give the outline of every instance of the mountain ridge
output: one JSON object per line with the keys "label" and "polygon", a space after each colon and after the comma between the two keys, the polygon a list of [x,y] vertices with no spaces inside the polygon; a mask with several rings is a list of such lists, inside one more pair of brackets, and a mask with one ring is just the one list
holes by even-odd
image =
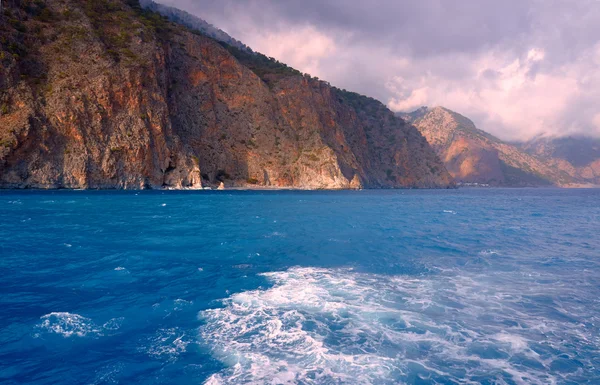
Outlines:
{"label": "mountain ridge", "polygon": [[579,181],[563,169],[558,169],[534,154],[526,151],[518,145],[505,142],[490,134],[477,128],[473,122],[464,116],[443,107],[428,108],[424,107],[410,113],[400,115],[413,123],[427,139],[449,171],[459,184],[478,184],[515,187],[534,186],[547,186],[552,185],[566,187],[579,183]]}
{"label": "mountain ridge", "polygon": [[150,0],[139,0],[140,6],[151,11],[166,17],[171,21],[177,24],[180,24],[192,30],[195,30],[218,41],[223,42],[242,50],[253,52],[252,49],[234,38],[222,30],[195,15],[180,9]]}
{"label": "mountain ridge", "polygon": [[577,136],[566,136],[562,137],[552,136],[548,136],[538,137],[528,141],[514,143],[517,147],[549,164],[549,165],[566,173],[573,179],[573,183],[585,186],[600,186],[600,139],[579,135]]}

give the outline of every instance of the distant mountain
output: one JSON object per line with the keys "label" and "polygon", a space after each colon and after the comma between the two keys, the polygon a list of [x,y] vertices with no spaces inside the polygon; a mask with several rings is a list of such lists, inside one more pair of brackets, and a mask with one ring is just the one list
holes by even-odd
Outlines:
{"label": "distant mountain", "polygon": [[144,8],[162,15],[166,17],[171,21],[185,26],[201,33],[216,40],[245,51],[252,51],[249,47],[232,37],[225,32],[202,19],[189,13],[179,9],[161,4],[151,0],[140,0],[140,5]]}
{"label": "distant mountain", "polygon": [[600,185],[600,139],[581,136],[571,136],[567,137],[538,137],[530,141],[522,143],[516,143],[516,145],[528,153],[539,158],[551,166],[567,174],[573,179],[575,183],[584,184]]}
{"label": "distant mountain", "polygon": [[423,107],[411,113],[398,115],[414,124],[430,143],[450,173],[458,183],[467,184],[474,183],[498,186],[534,186],[555,185],[562,186],[571,184],[575,181],[570,174],[560,169],[555,168],[516,145],[507,143],[477,128],[471,120],[457,113],[442,107],[431,108]]}

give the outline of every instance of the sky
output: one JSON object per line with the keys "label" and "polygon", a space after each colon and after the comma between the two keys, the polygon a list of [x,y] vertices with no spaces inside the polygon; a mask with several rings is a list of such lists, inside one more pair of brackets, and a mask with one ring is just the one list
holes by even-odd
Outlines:
{"label": "sky", "polygon": [[505,140],[527,140],[539,135],[564,135],[584,134],[600,136],[600,0],[260,0],[159,0],[164,4],[185,10],[211,23],[252,48],[339,87],[358,92],[378,99],[395,111],[410,111],[423,106],[444,106],[471,118],[478,127]]}

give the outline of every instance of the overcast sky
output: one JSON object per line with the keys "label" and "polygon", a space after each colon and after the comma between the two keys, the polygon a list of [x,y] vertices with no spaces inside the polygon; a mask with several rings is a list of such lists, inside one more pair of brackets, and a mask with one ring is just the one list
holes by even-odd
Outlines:
{"label": "overcast sky", "polygon": [[338,86],[377,98],[396,111],[409,111],[424,105],[431,106],[441,105],[461,113],[474,120],[478,127],[508,140],[525,139],[544,133],[563,135],[575,133],[585,133],[600,136],[600,0],[261,0],[159,0],[165,4],[175,6],[203,18],[254,49]]}

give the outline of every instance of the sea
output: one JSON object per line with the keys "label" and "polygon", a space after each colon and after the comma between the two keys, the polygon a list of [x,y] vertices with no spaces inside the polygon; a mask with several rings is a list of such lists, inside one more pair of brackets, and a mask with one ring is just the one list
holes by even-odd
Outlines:
{"label": "sea", "polygon": [[534,189],[461,189],[457,190],[258,191],[0,191],[0,384],[545,384],[600,384],[600,190]]}

